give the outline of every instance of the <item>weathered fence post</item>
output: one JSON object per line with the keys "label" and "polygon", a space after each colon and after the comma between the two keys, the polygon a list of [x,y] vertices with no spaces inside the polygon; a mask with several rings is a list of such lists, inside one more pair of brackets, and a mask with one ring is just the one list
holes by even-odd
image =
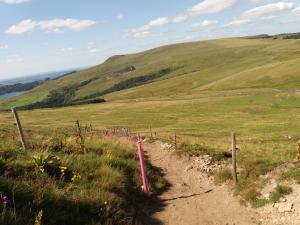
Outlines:
{"label": "weathered fence post", "polygon": [[174,149],[177,150],[177,135],[175,130],[174,135]]}
{"label": "weathered fence post", "polygon": [[299,161],[300,161],[300,139],[297,144],[297,155],[296,160]]}
{"label": "weathered fence post", "polygon": [[140,162],[141,174],[143,186],[143,192],[148,196],[152,195],[151,194],[148,187],[148,182],[146,172],[144,157],[143,153],[142,144],[139,133],[138,136],[137,144],[139,160]]}
{"label": "weathered fence post", "polygon": [[24,135],[23,130],[18,114],[17,110],[14,108],[11,109],[14,116],[15,122],[19,133],[20,139],[22,145],[22,149],[25,151],[27,148],[27,147]]}
{"label": "weathered fence post", "polygon": [[149,126],[151,139],[153,139],[152,126],[151,125]]}
{"label": "weathered fence post", "polygon": [[81,151],[85,153],[86,153],[86,151],[84,143],[84,138],[83,138],[80,125],[79,120],[77,120],[76,123],[77,130],[77,134],[79,139]]}
{"label": "weathered fence post", "polygon": [[236,135],[233,131],[232,136],[232,173],[234,184],[236,185],[238,184],[237,171],[236,153],[237,148],[236,147]]}

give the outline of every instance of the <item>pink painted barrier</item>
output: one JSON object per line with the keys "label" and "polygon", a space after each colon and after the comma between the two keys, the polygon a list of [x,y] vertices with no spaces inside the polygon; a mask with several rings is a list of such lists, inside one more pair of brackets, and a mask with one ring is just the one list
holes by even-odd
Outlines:
{"label": "pink painted barrier", "polygon": [[151,196],[151,194],[148,187],[148,182],[145,168],[145,164],[143,152],[142,145],[139,135],[138,134],[138,139],[137,143],[138,153],[140,164],[141,172],[143,187],[143,191],[147,196]]}

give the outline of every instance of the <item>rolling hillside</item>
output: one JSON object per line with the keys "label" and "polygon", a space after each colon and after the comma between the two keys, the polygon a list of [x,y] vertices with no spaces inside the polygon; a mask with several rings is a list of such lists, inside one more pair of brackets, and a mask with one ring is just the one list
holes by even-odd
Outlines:
{"label": "rolling hillside", "polygon": [[[231,148],[231,131],[236,132],[238,148],[237,158],[239,170],[239,185],[233,190],[243,202],[247,202],[256,208],[278,201],[264,197],[263,192],[268,178],[274,180],[269,174],[280,171],[275,180],[299,180],[300,163],[293,163],[296,156],[296,144],[299,139],[300,99],[300,52],[299,48],[300,40],[294,39],[252,38],[228,39],[189,43],[167,46],[132,55],[112,57],[101,65],[54,80],[47,81],[24,95],[1,102],[1,108],[6,109],[12,106],[20,106],[47,99],[51,96],[65,96],[64,100],[75,102],[105,98],[106,103],[19,111],[26,138],[36,147],[33,152],[45,151],[40,146],[53,134],[53,140],[59,140],[59,131],[64,133],[68,130],[74,136],[76,119],[83,125],[91,124],[94,129],[127,128],[133,133],[138,132],[150,140],[150,129],[159,142],[172,142],[175,130],[178,143],[178,153],[191,155],[214,154],[225,152]],[[77,170],[84,176],[86,168],[95,171],[98,161],[102,164],[101,157],[107,157],[105,149],[110,150],[112,146],[105,144],[106,148],[91,141],[99,140],[98,135],[91,139],[85,132],[86,142],[91,144],[90,159],[80,154],[78,159],[84,166]],[[8,112],[0,112],[0,124],[5,142],[0,143],[3,149],[17,149],[19,145],[13,116]],[[120,178],[119,164],[112,164],[108,161],[109,171],[105,177],[111,177],[102,188],[100,193],[107,193],[107,187],[118,186]],[[166,160],[165,150],[151,148],[151,154],[162,153],[160,157],[155,156],[163,165],[173,165]],[[67,162],[72,156],[63,148],[57,152]],[[126,167],[131,164],[120,157],[116,162]],[[173,166],[178,177],[177,171],[183,171],[186,178],[186,167]],[[220,170],[219,179],[226,177],[226,170]],[[111,199],[115,199],[113,194],[109,199],[110,205],[116,205]],[[122,150],[116,149],[116,154],[112,156],[117,158]],[[83,187],[85,180],[78,182],[79,188]],[[158,182],[157,188],[162,187],[162,183]],[[229,170],[227,178],[232,176]],[[106,194],[102,200],[107,201]],[[31,154],[25,160],[29,161]],[[292,167],[285,167],[291,163]],[[88,212],[89,219],[93,219]],[[116,142],[115,138],[109,141]],[[170,174],[169,167],[166,173]],[[118,178],[116,184],[114,177]],[[94,152],[98,148],[102,150]],[[12,139],[10,133],[14,134]],[[88,191],[95,189],[84,189]]]}
{"label": "rolling hillside", "polygon": [[97,98],[101,97],[108,101],[135,99],[185,98],[187,96],[197,96],[207,93],[247,89],[272,89],[293,90],[298,88],[300,84],[300,58],[300,39],[235,38],[179,44],[161,47],[136,54],[112,57],[102,64],[89,69],[66,76],[59,79],[47,81],[24,95],[0,101],[0,108],[4,109],[14,106],[22,106],[45,100],[51,91],[63,88],[72,88],[71,101],[73,102]]}

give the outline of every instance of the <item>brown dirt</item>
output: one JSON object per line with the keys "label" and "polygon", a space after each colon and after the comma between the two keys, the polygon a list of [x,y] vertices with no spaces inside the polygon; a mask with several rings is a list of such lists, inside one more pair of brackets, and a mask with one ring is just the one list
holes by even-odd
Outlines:
{"label": "brown dirt", "polygon": [[145,154],[149,159],[153,165],[161,169],[165,175],[166,180],[170,183],[170,187],[158,197],[158,201],[153,201],[147,208],[146,212],[138,215],[138,224],[149,225],[159,224],[174,225],[256,225],[257,215],[254,210],[241,206],[238,200],[230,193],[226,187],[215,186],[212,181],[203,174],[195,169],[185,170],[190,164],[188,158],[181,157],[162,149],[161,143],[149,144],[144,144],[144,148]]}

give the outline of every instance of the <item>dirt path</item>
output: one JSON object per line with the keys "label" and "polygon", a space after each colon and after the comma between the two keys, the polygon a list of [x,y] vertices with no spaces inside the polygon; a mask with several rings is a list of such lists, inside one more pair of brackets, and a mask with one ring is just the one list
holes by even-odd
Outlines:
{"label": "dirt path", "polygon": [[145,153],[149,158],[153,165],[162,169],[165,174],[165,177],[171,185],[170,188],[159,197],[159,204],[155,204],[151,205],[148,219],[142,216],[139,219],[143,225],[161,224],[172,225],[255,225],[256,213],[252,210],[241,206],[236,198],[224,188],[213,185],[209,179],[199,172],[194,169],[186,170],[189,164],[187,159],[181,158],[167,151],[162,149],[161,144],[157,143],[155,144],[144,144]]}

